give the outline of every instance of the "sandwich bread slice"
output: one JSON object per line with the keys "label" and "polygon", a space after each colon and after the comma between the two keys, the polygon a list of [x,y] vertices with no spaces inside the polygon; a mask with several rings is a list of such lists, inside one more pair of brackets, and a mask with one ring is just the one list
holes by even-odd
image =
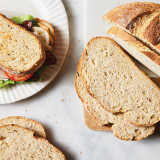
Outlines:
{"label": "sandwich bread slice", "polygon": [[18,17],[14,17],[9,19],[0,13],[0,23],[2,23],[0,30],[2,32],[1,36],[1,48],[0,53],[1,51],[0,64],[0,89],[10,84],[19,84],[32,82],[41,81],[41,77],[43,70],[45,66],[52,65],[56,63],[56,59],[54,55],[53,50],[55,43],[56,38],[55,37],[55,33],[52,25],[46,21],[34,17],[30,15],[22,16]]}
{"label": "sandwich bread slice", "polygon": [[0,67],[4,70],[12,74],[19,75],[28,75],[35,72],[37,69],[41,67],[44,62],[46,57],[45,55],[45,51],[41,42],[35,35],[28,31],[23,27],[15,23],[11,20],[4,16],[5,15],[0,14],[0,37],[1,41],[0,46]]}

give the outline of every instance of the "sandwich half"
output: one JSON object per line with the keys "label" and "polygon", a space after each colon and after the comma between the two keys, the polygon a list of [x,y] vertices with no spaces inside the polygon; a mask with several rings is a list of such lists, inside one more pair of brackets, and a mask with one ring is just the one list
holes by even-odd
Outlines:
{"label": "sandwich half", "polygon": [[4,87],[10,84],[20,84],[24,83],[40,81],[41,79],[41,74],[43,70],[44,66],[51,65],[56,63],[56,59],[53,54],[53,50],[55,42],[55,33],[52,25],[45,21],[34,17],[30,15],[23,16],[19,17],[14,17],[10,19],[0,13],[0,42],[1,40],[0,47],[0,88]]}

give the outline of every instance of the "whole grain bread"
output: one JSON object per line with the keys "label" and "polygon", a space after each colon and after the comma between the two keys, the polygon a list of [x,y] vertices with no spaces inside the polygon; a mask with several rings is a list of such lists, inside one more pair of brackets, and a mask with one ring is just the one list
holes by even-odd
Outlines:
{"label": "whole grain bread", "polygon": [[121,48],[118,44],[109,38],[105,37],[96,37],[91,39],[84,50],[82,56],[82,61],[81,74],[83,83],[89,94],[93,97],[108,111],[114,113],[121,112],[125,112],[124,115],[125,118],[128,122],[137,126],[150,126],[156,123],[160,120],[160,90],[144,73],[139,70],[125,52]]}
{"label": "whole grain bread", "polygon": [[155,128],[155,126],[143,127],[138,127],[130,124],[124,120],[123,115],[122,113],[114,114],[111,113],[105,110],[93,97],[88,94],[82,82],[80,74],[81,64],[81,60],[80,60],[78,65],[77,70],[75,77],[75,87],[78,95],[80,99],[86,108],[89,113],[99,124],[103,126],[107,124],[113,124],[112,126],[113,130],[113,134],[118,138],[124,140],[140,140],[147,137],[153,133]]}
{"label": "whole grain bread", "polygon": [[116,122],[121,120],[123,118],[123,114],[113,114],[104,109],[93,97],[88,94],[82,82],[82,80],[80,74],[81,64],[81,60],[80,60],[78,65],[77,70],[75,77],[75,85],[76,91],[80,99],[86,108],[86,109],[90,114],[99,124],[103,126],[104,125],[112,123],[116,123]]}
{"label": "whole grain bread", "polygon": [[126,122],[125,120],[122,120],[112,125],[112,128],[114,136],[122,140],[131,141],[131,140],[134,141],[138,141],[143,139],[144,138],[145,138],[154,133],[155,127],[156,126],[140,127],[132,125],[131,124]]}
{"label": "whole grain bread", "polygon": [[14,124],[19,125],[21,127],[26,128],[32,131],[34,131],[34,135],[37,136],[41,137],[46,138],[46,134],[42,125],[38,122],[34,120],[28,119],[24,117],[18,116],[11,116],[13,117],[8,117],[1,119],[0,120],[0,127],[5,125]]}
{"label": "whole grain bread", "polygon": [[[126,31],[134,36],[144,43],[148,46],[155,51],[160,54],[160,29],[159,31],[160,25],[160,11],[159,4],[151,3],[150,4],[148,8],[144,7],[145,5],[146,7],[146,2],[138,2],[140,9],[137,9],[136,6],[133,5],[134,3],[125,4],[125,5],[118,7],[112,10],[104,16],[104,19],[116,25],[120,28]],[[130,10],[130,14],[128,15],[127,16],[127,11]],[[118,14],[117,11],[118,9],[121,14]],[[140,10],[144,12],[142,14],[140,11]],[[125,21],[120,21],[120,19],[124,20]],[[113,15],[114,15],[114,17],[110,16]],[[155,8],[155,9],[152,8],[156,7]],[[134,17],[133,19],[131,18]]]}
{"label": "whole grain bread", "polygon": [[159,76],[160,76],[160,56],[156,53],[147,47],[135,38],[123,30],[116,27],[113,27],[107,31],[107,35],[118,43],[124,49],[132,56],[136,59],[153,72]]}
{"label": "whole grain bread", "polygon": [[34,72],[39,68],[41,67],[45,60],[45,52],[40,40],[37,37],[27,30],[19,25],[18,25],[6,17],[4,15],[0,14],[0,42],[1,40],[0,47],[0,68],[1,68],[6,71],[16,75],[25,75],[30,74]]}
{"label": "whole grain bread", "polygon": [[34,137],[34,132],[16,125],[8,125],[0,127],[0,155],[1,159],[6,160],[12,159],[13,160],[24,159],[35,160],[39,159],[44,160],[65,160],[65,157],[60,150],[59,150],[47,141],[46,139],[38,137]]}

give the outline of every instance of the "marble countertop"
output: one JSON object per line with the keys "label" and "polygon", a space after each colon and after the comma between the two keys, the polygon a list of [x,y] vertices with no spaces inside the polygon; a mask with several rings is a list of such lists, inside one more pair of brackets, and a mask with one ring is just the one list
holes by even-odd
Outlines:
{"label": "marble countertop", "polygon": [[83,110],[82,105],[76,93],[74,86],[74,77],[76,70],[76,66],[77,64],[83,49],[84,29],[84,22],[83,13],[84,9],[83,5],[83,0],[62,0],[66,8],[69,20],[70,36],[70,45],[66,59],[60,72],[53,82],[49,85],[43,90],[39,93],[32,97],[22,101],[12,104],[4,105],[0,105],[0,118],[10,116],[17,115],[23,116],[37,120],[43,124],[46,130],[48,139],[52,143],[62,151],[65,155],[68,160],[135,160],[139,160],[143,159],[148,160],[150,159],[155,160],[160,157],[159,148],[160,140],[160,136],[156,134],[146,139],[139,142],[127,142],[119,140],[113,136],[112,132],[102,132],[92,131],[87,128],[84,123],[83,118]]}

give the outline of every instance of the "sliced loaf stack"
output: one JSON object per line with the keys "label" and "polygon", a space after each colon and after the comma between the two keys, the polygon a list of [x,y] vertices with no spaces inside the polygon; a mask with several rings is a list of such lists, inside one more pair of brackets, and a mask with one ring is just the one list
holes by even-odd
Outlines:
{"label": "sliced loaf stack", "polygon": [[75,78],[75,85],[77,93],[83,103],[88,111],[92,116],[96,120],[102,125],[109,124],[113,124],[112,128],[115,136],[121,139],[126,140],[140,140],[147,137],[153,133],[155,128],[156,127],[152,126],[160,120],[160,91],[158,87],[143,73],[138,69],[128,56],[121,48],[117,43],[110,39],[105,37],[97,37],[90,40],[83,52],[82,56],[77,68],[77,72]]}
{"label": "sliced loaf stack", "polygon": [[160,76],[160,20],[160,5],[155,3],[145,2],[133,2],[135,3],[126,4],[116,8],[106,14],[103,18],[116,26],[111,28],[106,34],[111,38],[101,37],[97,37],[90,40],[83,52],[77,68],[77,72],[75,78],[75,85],[77,93],[82,102],[86,107],[86,109],[94,119],[98,121],[100,125],[112,124],[113,134],[118,138],[124,140],[140,140],[152,134],[155,128],[155,124],[160,121],[160,89],[141,71],[140,71],[125,52],[127,52],[157,75]]}
{"label": "sliced loaf stack", "polygon": [[1,119],[0,122],[0,157],[5,160],[8,159],[16,160],[19,159],[30,159],[35,160],[40,159],[61,160],[65,160],[65,157],[62,152],[55,147],[46,140],[46,134],[42,125],[36,121],[22,117],[6,117],[8,118]]}

